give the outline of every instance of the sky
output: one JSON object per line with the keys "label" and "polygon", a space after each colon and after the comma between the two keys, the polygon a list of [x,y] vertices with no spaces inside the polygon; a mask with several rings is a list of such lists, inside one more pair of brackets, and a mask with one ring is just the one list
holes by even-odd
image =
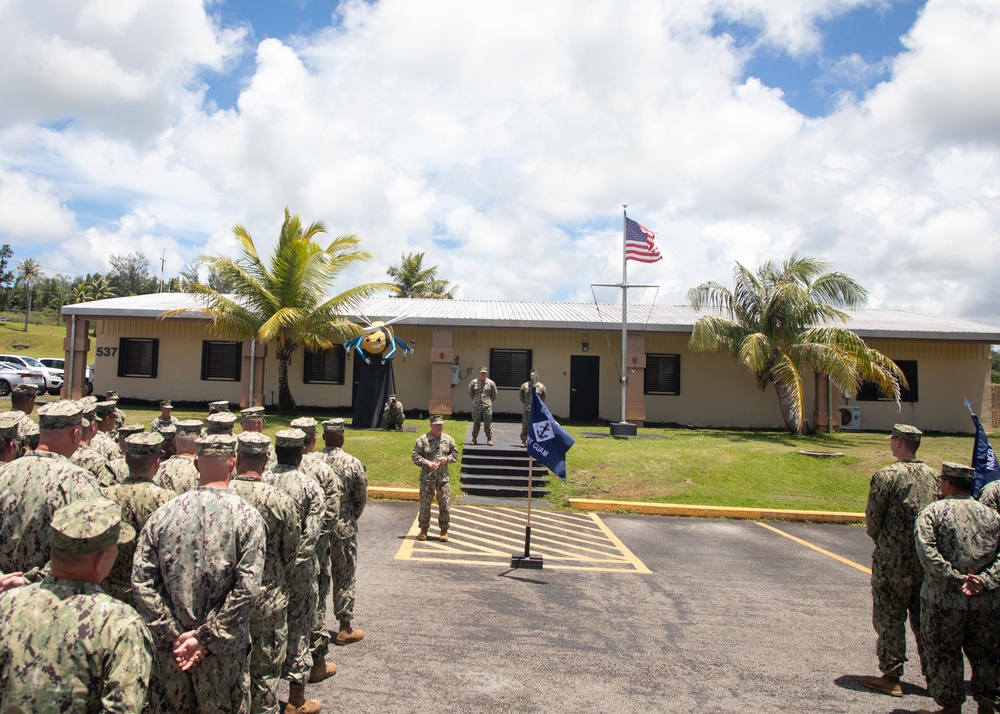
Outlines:
{"label": "sky", "polygon": [[797,253],[826,261],[867,287],[870,306],[1000,324],[1000,4],[993,0],[558,0],[481,3],[464,0],[268,0],[48,0],[44,3],[0,2],[0,243],[10,243],[16,260],[37,257],[50,275],[106,271],[110,255],[139,251],[169,278],[202,255],[237,254],[231,228],[244,224],[262,254],[273,248],[286,206],[306,222],[322,221],[332,236],[355,233],[373,258],[342,273],[336,287],[386,279],[385,270],[405,253],[422,252],[464,299],[615,302],[616,290],[590,286],[622,280],[622,211],[654,232],[663,261],[629,265],[628,281],[659,287],[630,291],[630,302],[684,304],[688,289],[710,279],[730,286],[735,262],[753,267]]}

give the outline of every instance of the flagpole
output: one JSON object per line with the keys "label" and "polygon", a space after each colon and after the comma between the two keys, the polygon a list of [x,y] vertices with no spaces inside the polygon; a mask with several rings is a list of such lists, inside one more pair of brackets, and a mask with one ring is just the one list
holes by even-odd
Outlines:
{"label": "flagpole", "polygon": [[528,480],[528,501],[527,518],[525,535],[524,558],[530,558],[531,515],[533,476],[533,457],[529,455]]}
{"label": "flagpole", "polygon": [[627,345],[627,254],[626,250],[627,220],[627,204],[623,204],[623,234],[622,253],[623,257],[622,264],[623,268],[622,289],[622,325],[621,348],[621,398],[620,423],[626,423],[627,374],[626,369]]}

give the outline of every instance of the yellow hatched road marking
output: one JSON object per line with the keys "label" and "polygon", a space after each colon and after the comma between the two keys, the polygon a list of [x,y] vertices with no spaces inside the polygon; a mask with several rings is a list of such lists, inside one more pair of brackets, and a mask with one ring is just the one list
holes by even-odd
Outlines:
{"label": "yellow hatched road marking", "polygon": [[757,525],[781,535],[793,541],[818,552],[831,558],[870,575],[872,571],[866,567],[829,551],[823,549],[806,541],[791,535],[777,528],[762,522],[754,521]]}
{"label": "yellow hatched road marking", "polygon": [[[426,541],[415,541],[420,529],[415,518],[396,555],[396,559],[426,562],[483,565],[508,564],[512,553],[522,552],[527,514],[526,510],[497,507],[457,506],[452,508],[448,543],[440,543],[433,530]],[[596,513],[576,514],[532,512],[531,552],[544,558],[548,569],[643,573],[651,572],[603,522]],[[432,508],[432,524],[436,521],[436,503]]]}

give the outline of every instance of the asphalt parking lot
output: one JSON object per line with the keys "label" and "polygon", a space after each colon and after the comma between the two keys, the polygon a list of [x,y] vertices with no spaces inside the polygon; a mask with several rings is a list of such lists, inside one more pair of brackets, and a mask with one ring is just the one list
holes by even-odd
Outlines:
{"label": "asphalt parking lot", "polygon": [[[578,557],[553,540],[538,546],[551,551],[542,570],[511,570],[506,550],[523,538],[514,526],[491,548],[472,518],[460,527],[454,511],[451,544],[436,544],[434,528],[422,552],[413,541],[416,503],[371,502],[360,520],[358,590],[354,625],[366,630],[364,641],[332,651],[338,675],[306,691],[323,702],[325,712],[872,712],[913,711],[930,706],[917,665],[905,674],[903,700],[865,691],[858,681],[861,674],[877,673],[869,584],[871,542],[861,527],[599,514],[599,521],[642,567],[600,567],[608,557],[595,545],[591,564],[565,560]],[[494,551],[493,560],[467,558],[468,543],[483,551]],[[533,541],[545,514],[533,511]]]}

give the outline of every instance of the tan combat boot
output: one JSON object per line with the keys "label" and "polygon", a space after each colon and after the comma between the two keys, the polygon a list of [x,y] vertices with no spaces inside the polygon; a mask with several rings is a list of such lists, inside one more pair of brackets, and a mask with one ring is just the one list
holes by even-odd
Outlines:
{"label": "tan combat boot", "polygon": [[317,683],[322,681],[335,674],[337,670],[335,663],[327,663],[323,657],[314,659],[309,675],[308,682],[313,683]]}
{"label": "tan combat boot", "polygon": [[344,646],[358,641],[364,638],[364,632],[359,629],[355,629],[351,627],[349,622],[341,622],[339,631],[334,641],[337,646]]}
{"label": "tan combat boot", "polygon": [[488,439],[486,443],[487,443],[487,446],[493,446],[493,441],[490,439]]}
{"label": "tan combat boot", "polygon": [[289,699],[283,714],[318,714],[321,710],[321,703],[316,700],[305,700],[305,685],[289,683]]}
{"label": "tan combat boot", "polygon": [[871,690],[896,697],[902,697],[903,693],[900,685],[898,676],[886,675],[879,676],[881,677],[862,676],[861,681],[862,685]]}
{"label": "tan combat boot", "polygon": [[421,530],[416,538],[417,541],[426,541],[427,539],[427,531],[428,530],[425,529]]}

